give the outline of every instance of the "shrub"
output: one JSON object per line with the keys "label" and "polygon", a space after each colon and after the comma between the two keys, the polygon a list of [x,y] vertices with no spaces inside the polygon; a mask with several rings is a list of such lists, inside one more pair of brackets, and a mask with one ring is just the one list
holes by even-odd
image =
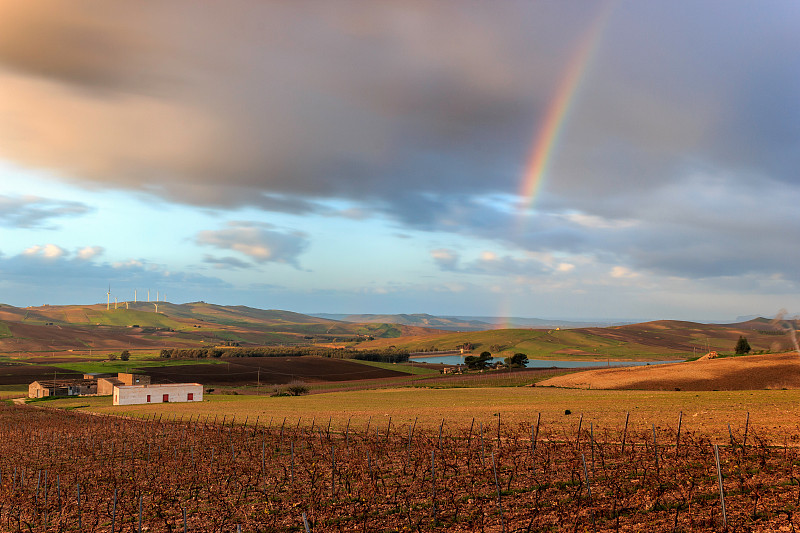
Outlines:
{"label": "shrub", "polygon": [[123,350],[120,355],[120,359],[123,361],[128,361],[130,357],[130,354],[128,350]]}
{"label": "shrub", "polygon": [[305,383],[301,382],[293,382],[285,389],[288,394],[292,396],[297,396],[309,393],[309,388]]}

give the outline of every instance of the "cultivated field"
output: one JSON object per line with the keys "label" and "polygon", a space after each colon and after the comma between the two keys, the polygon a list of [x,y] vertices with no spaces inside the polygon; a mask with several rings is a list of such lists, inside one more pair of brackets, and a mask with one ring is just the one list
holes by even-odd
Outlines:
{"label": "cultivated field", "polygon": [[546,416],[517,421],[505,417],[477,418],[465,424],[448,421],[437,425],[370,419],[335,424],[317,419],[315,424],[296,424],[285,419],[237,424],[194,413],[179,423],[152,411],[147,421],[23,407],[0,407],[0,527],[6,531],[193,531],[202,532],[265,531],[643,531],[777,531],[796,527],[798,448],[767,445],[780,435],[739,418],[719,447],[693,429],[688,416],[682,426],[628,424],[603,427],[575,416],[555,423]]}
{"label": "cultivated field", "polygon": [[512,425],[529,424],[541,413],[542,423],[554,427],[576,428],[582,415],[583,422],[604,430],[621,429],[629,412],[629,427],[644,430],[653,424],[662,428],[676,428],[679,415],[683,411],[683,427],[722,443],[728,437],[727,424],[743,425],[749,411],[751,424],[762,432],[782,441],[784,436],[800,443],[800,390],[724,391],[622,391],[565,389],[534,387],[497,388],[399,389],[366,390],[293,397],[277,397],[246,395],[209,395],[204,402],[113,407],[109,397],[60,399],[46,402],[48,406],[80,409],[103,414],[120,414],[133,417],[161,417],[225,419],[240,424],[258,419],[260,425],[279,424],[284,417],[293,426],[327,425],[328,421],[338,430],[349,424],[364,428],[368,423],[383,425],[391,418],[394,425],[405,426],[417,419],[418,427],[435,430],[444,419],[446,427],[459,427],[470,424],[471,420],[488,425],[496,422],[499,413],[502,420]]}
{"label": "cultivated field", "polygon": [[800,388],[800,355],[794,352],[779,354],[754,355],[643,367],[634,367],[615,369],[600,369],[560,376],[541,382],[542,386],[570,387],[603,389],[662,390],[756,390],[765,389]]}

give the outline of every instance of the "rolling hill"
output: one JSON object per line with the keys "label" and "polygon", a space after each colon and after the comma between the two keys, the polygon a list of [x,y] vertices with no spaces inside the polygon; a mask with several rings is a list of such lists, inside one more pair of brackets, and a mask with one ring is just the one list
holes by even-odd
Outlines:
{"label": "rolling hill", "polygon": [[584,359],[588,361],[610,359],[668,360],[689,358],[704,354],[709,350],[732,352],[739,335],[747,337],[754,351],[784,351],[794,347],[791,338],[778,326],[764,318],[739,324],[717,325],[678,321],[657,321],[603,328],[549,329],[532,330],[524,329],[511,329],[437,334],[391,339],[378,339],[360,344],[364,348],[378,348],[392,346],[412,351],[451,350],[464,345],[471,346],[473,352],[489,351],[496,356],[504,357],[517,352],[524,353],[531,359]]}
{"label": "rolling hill", "polygon": [[[313,344],[341,346],[347,345],[362,349],[394,347],[411,351],[450,350],[463,346],[474,352],[488,351],[501,358],[521,351],[533,359],[564,359],[594,361],[610,359],[670,360],[702,355],[710,350],[731,352],[740,334],[747,337],[754,351],[785,351],[793,348],[792,338],[781,327],[767,319],[759,318],[736,324],[706,324],[677,321],[656,321],[609,327],[591,327],[568,329],[486,329],[479,331],[447,331],[458,323],[430,315],[349,315],[352,319],[361,318],[364,322],[349,322],[279,310],[266,310],[240,306],[226,306],[197,302],[182,304],[159,302],[157,314],[154,303],[129,302],[107,310],[105,304],[30,307],[25,309],[0,304],[0,353],[137,349],[158,350],[164,347],[199,347],[234,343],[242,345]],[[399,324],[388,320],[399,317],[410,324]]]}
{"label": "rolling hill", "polygon": [[384,323],[357,324],[319,318],[281,310],[265,310],[239,306],[223,306],[198,302],[185,304],[159,303],[157,314],[153,303],[141,302],[130,302],[107,309],[105,304],[82,306],[73,305],[18,308],[0,304],[0,352],[86,350],[151,349],[166,347],[193,347],[232,343],[259,345],[327,343],[342,343],[371,338],[410,336],[436,331],[416,327]]}

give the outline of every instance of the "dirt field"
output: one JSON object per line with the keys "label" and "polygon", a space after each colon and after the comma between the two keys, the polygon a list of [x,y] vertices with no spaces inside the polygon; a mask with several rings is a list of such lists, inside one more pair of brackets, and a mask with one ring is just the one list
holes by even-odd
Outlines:
{"label": "dirt field", "polygon": [[0,385],[5,385],[26,384],[43,379],[53,379],[54,375],[60,378],[80,377],[82,374],[50,366],[42,365],[26,365],[2,364],[0,367]]}
{"label": "dirt field", "polygon": [[406,373],[374,367],[351,361],[309,356],[300,357],[272,357],[231,359],[222,364],[214,365],[186,365],[158,368],[141,368],[141,372],[151,376],[155,382],[166,383],[188,381],[195,381],[205,384],[285,384],[296,380],[308,382],[335,381],[344,381],[408,376]]}
{"label": "dirt field", "polygon": [[800,389],[800,356],[794,352],[781,354],[755,355],[743,357],[727,358],[652,366],[594,370],[555,377],[541,382],[539,386],[600,389],[705,391],[726,390]]}

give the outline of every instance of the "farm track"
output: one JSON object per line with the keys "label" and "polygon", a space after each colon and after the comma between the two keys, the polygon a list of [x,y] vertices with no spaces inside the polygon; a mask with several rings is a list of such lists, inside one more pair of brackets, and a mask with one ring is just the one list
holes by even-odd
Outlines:
{"label": "farm track", "polygon": [[[312,531],[540,531],[544,530],[653,531],[720,531],[724,527],[714,450],[708,438],[674,428],[653,427],[651,431],[536,424],[505,425],[498,416],[492,425],[476,422],[470,426],[421,431],[413,421],[375,426],[372,420],[353,420],[337,428],[322,420],[302,427],[279,417],[236,425],[197,417],[188,421],[138,420],[18,406],[0,407],[0,530],[9,531],[95,531],[137,531],[139,518],[148,531],[180,531],[184,524],[188,531],[304,531],[304,514]],[[732,429],[729,443],[718,448],[729,531],[792,531],[798,504],[798,449],[767,444],[783,440],[780,435],[760,435],[747,426]]]}

